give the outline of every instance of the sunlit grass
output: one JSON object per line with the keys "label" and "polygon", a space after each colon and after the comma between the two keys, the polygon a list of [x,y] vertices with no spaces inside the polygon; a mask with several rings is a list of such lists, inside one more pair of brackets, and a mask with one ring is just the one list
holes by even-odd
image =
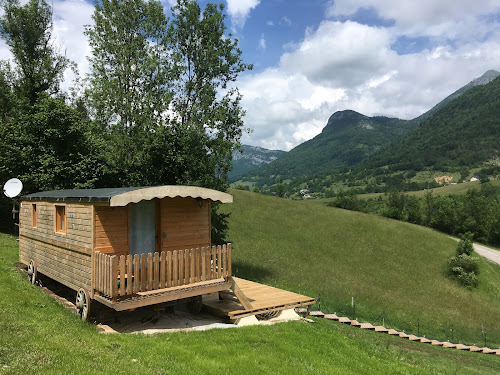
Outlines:
{"label": "sunlit grass", "polygon": [[[472,291],[459,286],[444,275],[447,261],[455,254],[457,243],[447,236],[430,229],[375,216],[233,190],[235,202],[223,208],[232,214],[230,220],[230,238],[234,245],[233,266],[239,276],[296,291],[315,297],[321,296],[321,306],[324,311],[335,312],[379,324],[385,322],[388,326],[443,339],[451,339],[471,344],[484,344],[483,326],[490,346],[500,346],[500,267],[480,259],[479,287]],[[350,305],[354,297],[355,309]]]}
{"label": "sunlit grass", "polygon": [[26,374],[30,373],[51,374],[227,374],[409,374],[447,373],[470,374],[496,374],[498,369],[498,360],[495,356],[445,349],[359,329],[319,319],[313,323],[300,322],[265,326],[183,333],[171,333],[148,336],[130,334],[104,335],[97,332],[95,326],[84,322],[46,295],[39,287],[32,285],[14,266],[18,256],[17,242],[13,237],[0,234],[0,374]]}

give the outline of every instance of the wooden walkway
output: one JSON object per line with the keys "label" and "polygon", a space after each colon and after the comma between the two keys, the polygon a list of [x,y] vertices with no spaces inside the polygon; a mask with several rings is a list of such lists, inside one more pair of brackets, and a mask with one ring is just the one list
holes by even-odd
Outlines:
{"label": "wooden walkway", "polygon": [[325,313],[321,311],[308,311],[308,309],[300,308],[295,310],[296,312],[319,318],[336,321],[363,329],[373,330],[379,332],[401,337],[409,340],[439,346],[460,350],[490,354],[500,355],[500,349],[495,349],[484,347],[471,346],[452,343],[448,341],[442,341],[431,339],[425,337],[408,334],[402,331],[398,331],[381,326],[374,326],[369,323],[360,323],[356,320],[352,320],[346,317],[340,317],[335,314]]}
{"label": "wooden walkway", "polygon": [[[203,297],[203,304],[206,309],[220,315],[226,316],[232,319],[236,319],[258,314],[284,310],[301,306],[308,306],[315,303],[315,299],[307,296],[302,295],[239,278],[233,277],[233,280],[237,286],[237,293],[241,292],[247,300],[242,303],[235,298],[220,300],[217,294]],[[247,305],[245,308],[243,304]]]}

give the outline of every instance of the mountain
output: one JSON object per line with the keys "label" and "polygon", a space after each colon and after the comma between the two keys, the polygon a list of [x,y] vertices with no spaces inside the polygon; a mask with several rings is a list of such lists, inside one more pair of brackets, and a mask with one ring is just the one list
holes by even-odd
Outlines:
{"label": "mountain", "polygon": [[481,167],[486,162],[498,159],[500,152],[500,76],[488,83],[471,87],[460,95],[447,103],[422,121],[419,126],[405,136],[360,165],[360,169],[375,169],[386,166],[390,171],[407,170],[419,171],[426,167],[442,170],[447,170],[465,167]]}
{"label": "mountain", "polygon": [[238,177],[244,174],[276,160],[287,153],[286,151],[276,150],[270,150],[256,146],[242,145],[241,151],[233,151],[232,163],[233,169],[229,174],[230,180],[234,180]]}
{"label": "mountain", "polygon": [[500,72],[493,70],[488,70],[480,77],[474,79],[466,85],[456,91],[444,99],[428,111],[415,119],[413,120],[420,122],[424,120],[437,111],[453,100],[457,98],[469,90],[477,86],[488,84],[499,76],[500,76]]}
{"label": "mountain", "polygon": [[346,110],[334,113],[329,119],[327,124],[320,134],[310,140],[299,145],[277,160],[254,171],[247,174],[247,176],[258,177],[264,177],[280,175],[284,178],[289,178],[312,175],[346,167],[350,167],[376,152],[389,143],[401,137],[416,126],[416,123],[395,118],[383,117],[369,117],[351,110]]}

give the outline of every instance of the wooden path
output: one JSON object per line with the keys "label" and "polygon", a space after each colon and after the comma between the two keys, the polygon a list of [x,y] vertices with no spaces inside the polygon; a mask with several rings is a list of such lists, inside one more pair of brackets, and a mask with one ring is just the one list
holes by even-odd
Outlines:
{"label": "wooden path", "polygon": [[500,355],[500,349],[495,349],[484,347],[470,346],[461,344],[457,344],[447,341],[441,341],[425,338],[427,337],[416,336],[412,334],[407,334],[402,331],[397,331],[393,329],[388,329],[382,326],[374,326],[369,323],[360,323],[355,320],[352,320],[346,317],[340,317],[335,314],[331,314],[318,311],[312,311],[308,312],[306,308],[297,308],[296,312],[324,319],[336,321],[363,329],[367,329],[396,336],[407,339],[411,341],[415,341],[443,347],[474,352],[479,352],[487,354],[493,354]]}
{"label": "wooden path", "polygon": [[307,296],[302,295],[239,278],[232,277],[236,287],[235,294],[237,298],[240,292],[244,301],[233,298],[220,300],[217,294],[203,297],[203,304],[206,309],[220,315],[226,316],[232,319],[236,319],[248,316],[283,310],[303,306],[308,306],[315,303],[315,299]]}

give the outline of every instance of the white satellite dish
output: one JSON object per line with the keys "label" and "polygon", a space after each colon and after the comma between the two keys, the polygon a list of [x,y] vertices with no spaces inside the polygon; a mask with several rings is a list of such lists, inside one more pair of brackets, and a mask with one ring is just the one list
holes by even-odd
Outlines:
{"label": "white satellite dish", "polygon": [[9,198],[14,198],[18,196],[21,193],[23,186],[22,182],[18,179],[16,178],[12,178],[5,183],[3,190],[5,195]]}

